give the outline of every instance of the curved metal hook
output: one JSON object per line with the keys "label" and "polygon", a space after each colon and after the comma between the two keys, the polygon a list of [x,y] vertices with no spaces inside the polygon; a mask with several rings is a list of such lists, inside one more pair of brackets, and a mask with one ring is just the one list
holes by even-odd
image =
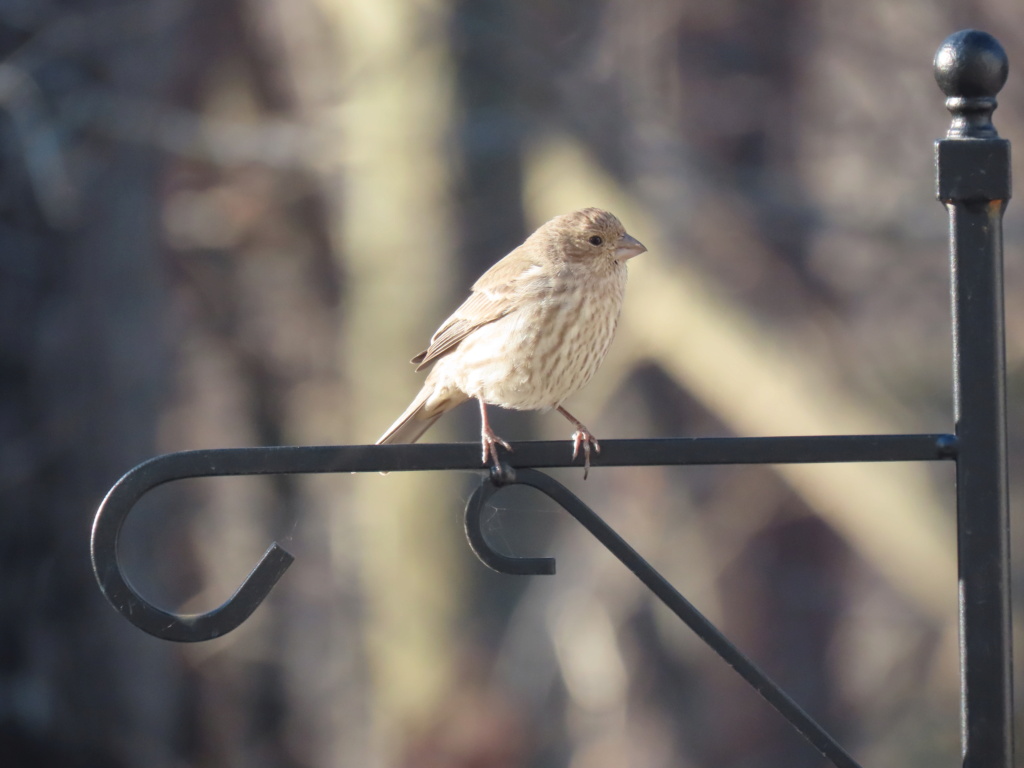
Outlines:
{"label": "curved metal hook", "polygon": [[515,468],[502,464],[500,468],[492,468],[490,475],[483,480],[468,501],[465,513],[465,528],[469,546],[480,561],[497,572],[510,575],[552,575],[557,571],[555,558],[512,557],[496,552],[487,541],[482,529],[481,513],[486,502],[504,486],[517,484],[530,486],[542,492],[568,512],[632,570],[638,572],[628,561],[630,557],[641,558],[599,516],[563,485],[546,474],[533,469]]}
{"label": "curved metal hook", "polygon": [[139,465],[122,477],[109,492],[100,506],[93,525],[91,541],[91,554],[93,569],[102,592],[114,608],[143,631],[162,639],[180,642],[198,642],[222,636],[242,624],[261,603],[295,558],[274,542],[234,594],[218,608],[199,614],[175,614],[156,607],[139,595],[125,578],[118,557],[119,538],[128,515],[141,496],[158,485],[175,479],[220,474],[195,452],[161,456]]}
{"label": "curved metal hook", "polygon": [[481,513],[487,501],[505,485],[519,483],[517,472],[530,472],[530,470],[515,470],[502,463],[500,469],[492,468],[491,473],[477,488],[467,503],[465,514],[465,529],[468,542],[471,549],[481,562],[499,573],[511,575],[553,575],[556,571],[556,563],[554,558],[531,558],[506,556],[495,551],[486,540],[482,528]]}

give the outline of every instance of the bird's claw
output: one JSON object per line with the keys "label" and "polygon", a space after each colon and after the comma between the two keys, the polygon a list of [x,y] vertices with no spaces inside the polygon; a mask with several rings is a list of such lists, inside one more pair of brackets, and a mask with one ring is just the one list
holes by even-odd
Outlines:
{"label": "bird's claw", "polygon": [[572,459],[576,460],[582,446],[584,457],[584,480],[586,480],[589,472],[590,465],[591,447],[598,454],[601,450],[598,440],[589,431],[584,428],[579,428],[572,434],[573,446],[573,450]]}
{"label": "bird's claw", "polygon": [[490,462],[493,467],[500,471],[501,464],[497,448],[498,444],[502,446],[507,450],[512,452],[514,448],[507,442],[489,430],[481,433],[482,457],[482,463],[486,465]]}

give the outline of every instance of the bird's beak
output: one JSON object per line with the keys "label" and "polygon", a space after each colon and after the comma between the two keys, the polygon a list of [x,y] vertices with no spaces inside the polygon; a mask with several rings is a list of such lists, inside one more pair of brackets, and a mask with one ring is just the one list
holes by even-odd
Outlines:
{"label": "bird's beak", "polygon": [[624,234],[620,239],[615,251],[615,259],[618,261],[624,261],[646,252],[647,248],[637,240],[628,234]]}

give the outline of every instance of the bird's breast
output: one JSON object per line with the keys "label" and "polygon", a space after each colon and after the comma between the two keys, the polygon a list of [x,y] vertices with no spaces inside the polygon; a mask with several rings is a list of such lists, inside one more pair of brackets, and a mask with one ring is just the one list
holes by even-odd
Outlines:
{"label": "bird's breast", "polygon": [[514,409],[533,410],[555,407],[587,383],[603,361],[615,332],[625,288],[625,266],[616,265],[617,269],[605,275],[570,272],[551,282],[503,318],[479,328],[464,339],[453,353],[439,360],[432,375],[449,380],[468,395],[482,399],[486,403]]}

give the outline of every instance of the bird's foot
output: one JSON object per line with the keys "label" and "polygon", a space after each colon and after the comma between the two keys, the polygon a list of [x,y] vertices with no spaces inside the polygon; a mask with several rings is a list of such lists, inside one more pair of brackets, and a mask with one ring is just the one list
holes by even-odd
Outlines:
{"label": "bird's foot", "polygon": [[577,430],[572,434],[573,446],[573,452],[572,459],[576,460],[582,446],[584,457],[584,481],[587,478],[590,466],[591,448],[597,453],[601,452],[599,442],[589,430],[581,424],[577,424]]}
{"label": "bird's foot", "polygon": [[489,427],[481,430],[482,461],[485,465],[489,463],[497,470],[501,470],[501,464],[497,447],[499,444],[509,451],[513,451],[512,446],[503,439],[497,436]]}

